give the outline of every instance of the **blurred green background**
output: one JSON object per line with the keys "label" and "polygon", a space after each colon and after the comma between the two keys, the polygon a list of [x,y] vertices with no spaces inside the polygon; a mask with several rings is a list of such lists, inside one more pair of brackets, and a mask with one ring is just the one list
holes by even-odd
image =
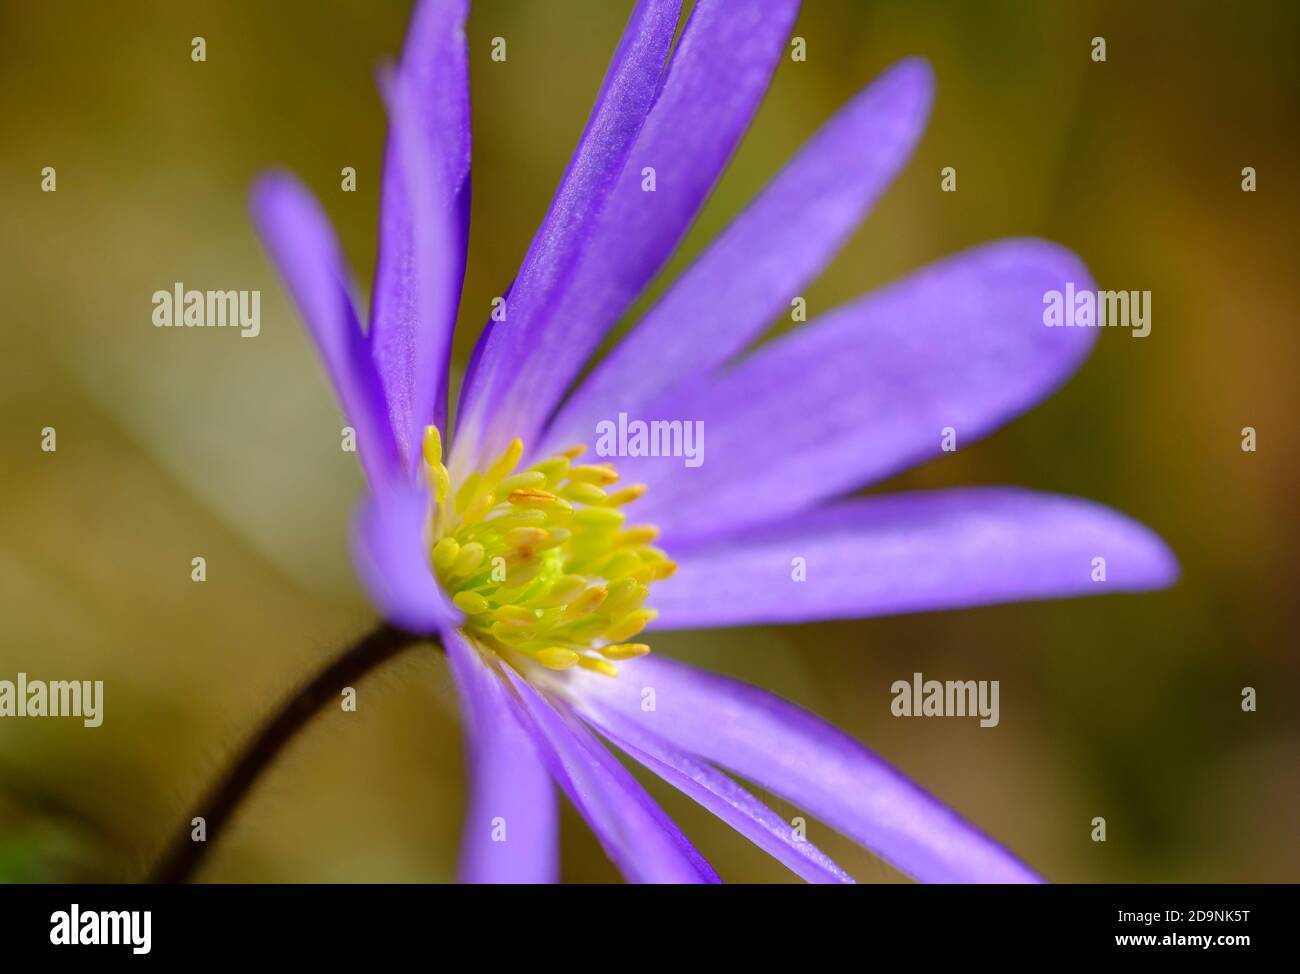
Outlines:
{"label": "blurred green background", "polygon": [[[1080,252],[1103,286],[1153,291],[1153,332],[1144,341],[1106,332],[1080,374],[1043,406],[986,440],[885,486],[1015,483],[1098,498],[1155,527],[1180,555],[1184,578],[1169,592],[818,625],[658,636],[655,649],[771,687],[846,728],[1056,881],[1297,880],[1300,876],[1300,728],[1296,651],[1296,157],[1300,8],[1295,3],[1081,3],[810,0],[795,31],[807,39],[807,63],[784,62],[743,146],[669,270],[682,268],[838,105],[898,58],[923,54],[938,74],[937,106],[915,159],[807,298],[814,314],[954,250],[1003,235],[1042,234]],[[256,173],[273,164],[294,169],[325,203],[365,292],[372,269],[384,119],[374,69],[401,49],[407,2],[3,2],[0,6],[0,248],[4,349],[0,362],[0,678],[104,679],[105,724],[91,731],[72,720],[0,720],[0,879],[136,879],[240,743],[280,698],[374,620],[351,575],[345,535],[363,484],[353,457],[339,451],[340,418],[302,329],[249,227],[245,196]],[[264,779],[202,874],[223,881],[447,880],[453,878],[464,795],[460,731],[446,665],[433,650],[413,650],[359,686],[359,712],[319,718]],[[470,24],[474,126],[474,223],[455,367],[462,367],[491,300],[511,278],[581,129],[631,4],[601,0],[477,3]],[[179,280],[191,287],[262,289],[262,336],[153,328],[150,294]],[[893,719],[888,686],[912,674],[1002,681],[1002,724]],[[669,787],[648,783],[726,880],[786,881],[790,874]],[[617,878],[580,820],[565,808],[563,873],[574,882]],[[895,881],[899,874],[813,822],[808,834],[862,881]],[[939,169],[957,167],[958,193],[939,192]],[[341,167],[357,167],[358,192],[339,192]],[[1241,452],[1240,428],[1258,428],[1258,453]],[[1259,712],[1241,712],[1241,687],[1258,688]],[[41,167],[57,168],[58,192],[40,193]],[[1259,192],[1241,192],[1241,167],[1258,169]],[[57,427],[58,452],[40,452],[42,427]],[[508,39],[508,62],[489,61],[494,35]],[[1107,63],[1089,60],[1091,37],[1107,38]],[[1108,842],[1090,841],[1092,817],[1108,819]],[[206,37],[208,62],[190,61],[192,36]],[[194,555],[208,559],[206,584],[189,579]]]}

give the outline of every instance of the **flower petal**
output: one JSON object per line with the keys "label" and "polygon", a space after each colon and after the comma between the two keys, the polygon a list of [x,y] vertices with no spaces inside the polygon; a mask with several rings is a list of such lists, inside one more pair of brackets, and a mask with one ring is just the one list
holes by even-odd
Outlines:
{"label": "flower petal", "polygon": [[469,185],[471,157],[470,103],[467,38],[465,28],[469,10],[468,0],[417,0],[403,48],[399,67],[400,73],[410,81],[419,104],[423,126],[440,164],[440,183],[456,194],[456,204],[461,211],[462,233],[468,234]]}
{"label": "flower petal", "polygon": [[[674,553],[678,573],[653,588],[658,628],[689,628],[845,618],[958,608],[1014,601],[1146,590],[1170,585],[1179,573],[1176,559],[1160,538],[1144,526],[1115,511],[1083,499],[1011,488],[970,488],[889,494],[850,500]],[[1095,580],[1097,557],[1105,560],[1105,580]]]}
{"label": "flower petal", "polygon": [[630,881],[644,883],[694,883],[719,881],[713,870],[645,791],[613,757],[580,723],[563,715],[508,666],[501,667],[516,691],[522,722],[532,731],[536,745],[552,774],[595,833],[611,860]]}
{"label": "flower petal", "polygon": [[608,70],[585,131],[509,291],[505,327],[488,326],[476,347],[462,392],[458,442],[476,442],[492,408],[512,378],[535,352],[538,332],[588,246],[593,227],[653,103],[680,15],[681,0],[641,0],[632,14]]}
{"label": "flower petal", "polygon": [[468,737],[468,755],[473,782],[461,852],[461,881],[471,883],[552,883],[558,880],[558,816],[553,783],[530,738],[518,722],[507,686],[457,630],[448,630],[442,635],[449,663],[464,706]]}
{"label": "flower petal", "polygon": [[[471,419],[485,418],[481,447],[485,455],[497,451],[514,435],[534,445],[547,417],[612,325],[668,258],[727,162],[754,113],[786,45],[797,6],[796,0],[698,0],[677,44],[655,101],[596,217],[584,230],[582,252],[562,283],[540,307],[544,313],[522,325],[514,321],[494,327],[487,340],[509,342],[517,349],[510,372],[500,371],[491,389],[476,389],[480,399],[469,401]],[[648,169],[653,169],[654,192],[645,190]]]}
{"label": "flower petal", "polygon": [[[561,688],[579,711],[600,724],[614,714],[640,723],[680,749],[720,765],[795,804],[915,878],[930,882],[1036,882],[1040,878],[1002,848],[851,738],[814,715],[757,688],[652,655],[623,664],[617,680],[574,670]],[[655,709],[642,711],[643,691],[653,688]]]}
{"label": "flower petal", "polygon": [[[649,482],[650,492],[639,504],[638,516],[659,524],[667,538],[701,537],[775,519],[881,479],[940,453],[945,428],[952,428],[961,447],[987,434],[1047,396],[1079,366],[1096,336],[1095,328],[1050,328],[1043,324],[1044,294],[1072,282],[1091,288],[1086,269],[1072,252],[1041,240],[1014,240],[985,245],[944,260],[767,345],[721,376],[702,378],[646,410],[645,418],[702,421],[706,444],[697,467],[686,468],[682,457],[620,459],[619,470],[628,480]],[[780,462],[760,459],[771,452]]]}
{"label": "flower petal", "polygon": [[383,392],[348,293],[347,276],[342,254],[327,217],[311,194],[290,175],[273,172],[260,178],[252,193],[252,216],[260,237],[293,296],[325,366],[345,416],[356,430],[359,458],[373,488],[385,483],[402,470],[385,408]]}
{"label": "flower petal", "polygon": [[399,68],[385,86],[390,118],[381,195],[380,234],[371,310],[370,343],[384,386],[392,425],[402,456],[412,465],[418,455],[421,429],[430,422],[445,430],[447,365],[466,255],[468,224],[470,145],[467,58],[464,24],[467,13],[467,0],[421,0],[416,7]]}
{"label": "flower petal", "polygon": [[360,579],[372,602],[387,621],[407,631],[420,634],[433,634],[462,622],[461,614],[442,592],[432,571],[424,542],[429,500],[423,491],[399,481],[370,495],[363,504],[355,521],[353,535],[353,560]]}
{"label": "flower petal", "polygon": [[804,879],[816,883],[852,883],[853,879],[811,843],[796,837],[792,826],[728,776],[703,762],[697,761],[646,729],[611,712],[603,712],[597,719],[587,715],[590,723],[604,736],[626,753],[695,800]]}
{"label": "flower petal", "polygon": [[691,376],[719,366],[743,350],[816,275],[866,215],[911,154],[923,130],[932,99],[933,75],[925,61],[911,58],[892,67],[829,120],[757,198],[676,282],[662,299],[581,385],[548,428],[543,454],[591,439],[597,422],[623,411],[634,415],[662,391]]}

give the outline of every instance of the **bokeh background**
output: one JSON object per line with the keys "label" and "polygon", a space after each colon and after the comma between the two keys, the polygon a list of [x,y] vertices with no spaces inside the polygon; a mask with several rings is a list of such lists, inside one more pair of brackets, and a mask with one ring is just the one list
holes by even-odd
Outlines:
{"label": "bokeh background", "polygon": [[[937,107],[914,161],[807,297],[814,313],[964,246],[1005,235],[1040,234],[1076,248],[1104,286],[1153,291],[1152,335],[1103,334],[1085,368],[1046,404],[989,438],[884,487],[1012,483],[1094,497],[1154,526],[1180,555],[1184,578],[1168,592],[816,625],[659,636],[655,649],[771,687],[840,724],[1057,881],[1300,880],[1296,470],[1297,84],[1300,8],[1294,3],[983,2],[809,0],[795,30],[807,40],[807,63],[784,62],[743,146],[665,276],[683,267],[837,106],[893,61],[919,53],[937,72]],[[0,677],[104,679],[105,724],[91,731],[72,720],[0,720],[0,880],[139,878],[194,800],[278,699],[374,621],[349,569],[345,531],[363,484],[354,457],[339,451],[340,418],[304,333],[249,227],[245,196],[256,173],[273,164],[292,168],[326,203],[364,292],[372,272],[384,115],[374,84],[376,64],[400,50],[407,2],[3,2],[0,6],[0,315]],[[446,664],[434,650],[415,650],[359,685],[359,712],[319,718],[265,778],[209,860],[203,878],[224,881],[441,881],[453,878],[464,795],[460,732]],[[511,278],[581,129],[631,4],[606,0],[484,0],[470,19],[474,128],[472,247],[454,363],[462,368],[490,301]],[[150,295],[178,280],[192,287],[262,289],[262,336],[153,328]],[[912,674],[1001,680],[1002,724],[893,719],[888,686]],[[790,874],[669,787],[647,783],[727,880],[786,881]],[[563,874],[574,882],[618,878],[576,815],[565,808]],[[863,881],[898,881],[898,873],[812,822],[809,835]],[[939,192],[939,169],[957,167],[958,193]],[[339,192],[341,167],[357,167],[358,192]],[[1241,452],[1240,428],[1258,428],[1258,453]],[[508,39],[508,62],[489,61],[490,38]],[[40,193],[40,170],[57,167],[58,192]],[[1259,712],[1241,712],[1242,687],[1258,688]],[[42,427],[57,427],[58,452],[40,452]],[[1090,61],[1090,38],[1107,38],[1107,63]],[[1240,170],[1257,168],[1259,192],[1242,193]],[[190,61],[192,36],[207,38],[207,63]],[[1092,817],[1108,819],[1108,842],[1090,841]],[[194,555],[208,559],[206,584],[189,579]]]}

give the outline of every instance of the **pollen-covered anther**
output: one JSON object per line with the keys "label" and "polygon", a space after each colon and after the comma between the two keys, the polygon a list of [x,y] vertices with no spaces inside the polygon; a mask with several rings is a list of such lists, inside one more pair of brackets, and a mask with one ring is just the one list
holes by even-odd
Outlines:
{"label": "pollen-covered anther", "polygon": [[646,605],[651,584],[674,573],[676,566],[654,543],[660,533],[653,524],[628,524],[624,508],[646,494],[644,483],[614,488],[619,476],[612,463],[574,464],[586,449],[580,445],[518,470],[524,446],[517,438],[483,470],[470,473],[453,489],[438,428],[429,426],[422,442],[425,471],[432,495],[430,562],[442,586],[465,617],[463,628],[471,638],[501,655],[518,654],[552,670],[582,668],[614,677],[618,671],[611,661],[634,659],[651,651],[648,645],[632,641],[656,616]]}

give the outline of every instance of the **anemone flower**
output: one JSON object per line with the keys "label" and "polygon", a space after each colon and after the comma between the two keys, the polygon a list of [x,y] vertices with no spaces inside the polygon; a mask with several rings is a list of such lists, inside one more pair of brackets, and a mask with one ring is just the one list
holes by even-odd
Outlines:
{"label": "anemone flower", "polygon": [[[461,388],[454,434],[447,430],[448,356],[466,259],[470,164],[465,0],[421,0],[399,62],[382,80],[391,123],[383,172],[379,250],[367,330],[357,319],[339,246],[318,203],[287,175],[267,175],[254,190],[254,219],[305,320],[356,438],[369,489],[354,530],[355,565],[372,602],[393,627],[441,639],[464,706],[472,780],[460,865],[465,881],[545,882],[557,878],[556,783],[629,881],[717,881],[717,875],[608,747],[663,777],[808,881],[852,879],[732,776],[774,793],[921,881],[1037,881],[1036,873],[845,734],[773,694],[648,654],[640,631],[847,618],[1166,586],[1177,572],[1169,550],[1143,526],[1090,502],[1011,488],[938,490],[845,499],[847,494],[940,453],[945,427],[969,444],[1049,395],[1086,357],[1094,331],[1043,327],[1043,294],[1091,282],[1072,253],[1042,240],[1002,240],[946,259],[750,351],[749,347],[832,256],[910,155],[929,111],[933,76],[919,59],[897,64],[834,115],[575,390],[569,391],[605,335],[665,262],[735,149],[789,41],[795,0],[698,0],[676,41],[680,0],[642,0],[633,11],[577,148],[513,283],[482,334]],[[622,442],[617,461],[580,455],[603,430],[650,421],[670,449]],[[701,422],[708,448],[688,464],[668,439]]]}

